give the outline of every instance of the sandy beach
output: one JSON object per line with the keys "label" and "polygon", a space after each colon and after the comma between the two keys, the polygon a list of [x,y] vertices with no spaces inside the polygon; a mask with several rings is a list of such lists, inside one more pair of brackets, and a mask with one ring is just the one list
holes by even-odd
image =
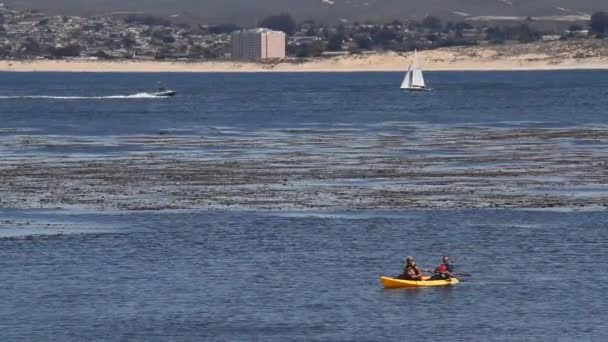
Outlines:
{"label": "sandy beach", "polygon": [[[132,60],[112,61],[87,60],[83,59],[67,60],[26,60],[20,61],[8,60],[0,61],[0,71],[9,72],[270,72],[344,72],[367,71],[400,71],[406,68],[410,61],[411,53],[384,52],[371,54],[359,54],[335,57],[263,63],[227,61],[136,61]],[[546,42],[526,44],[456,47],[424,51],[420,53],[423,68],[430,71],[447,70],[545,70],[590,69],[608,69],[608,42],[602,40],[587,39],[579,40]]]}

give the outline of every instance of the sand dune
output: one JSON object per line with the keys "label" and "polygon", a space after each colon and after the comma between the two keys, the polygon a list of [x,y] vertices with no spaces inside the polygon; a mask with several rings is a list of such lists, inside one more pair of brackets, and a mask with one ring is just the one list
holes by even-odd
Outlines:
{"label": "sand dune", "polygon": [[[177,61],[132,61],[54,60],[0,61],[0,71],[33,72],[37,71],[78,72],[263,72],[267,71],[284,72],[337,72],[360,71],[397,71],[404,70],[410,62],[411,53],[386,52],[382,53],[349,55],[337,57],[262,63],[227,61],[199,61],[195,62]],[[587,39],[580,40],[508,45],[494,45],[446,48],[424,51],[420,54],[424,70],[543,70],[566,69],[608,69],[608,41],[602,40]]]}

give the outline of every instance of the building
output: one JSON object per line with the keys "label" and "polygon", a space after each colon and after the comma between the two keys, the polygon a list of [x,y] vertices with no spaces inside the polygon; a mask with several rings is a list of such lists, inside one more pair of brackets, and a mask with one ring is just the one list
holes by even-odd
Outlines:
{"label": "building", "polygon": [[563,37],[559,35],[543,35],[541,38],[542,41],[556,41],[561,39]]}
{"label": "building", "polygon": [[252,59],[256,60],[277,59],[285,58],[286,54],[286,37],[285,33],[262,28],[238,31],[232,33],[232,58],[237,59]]}

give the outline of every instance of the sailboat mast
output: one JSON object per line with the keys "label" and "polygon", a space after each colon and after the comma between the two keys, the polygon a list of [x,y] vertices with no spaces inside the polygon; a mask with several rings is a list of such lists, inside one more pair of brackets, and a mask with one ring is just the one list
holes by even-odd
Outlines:
{"label": "sailboat mast", "polygon": [[408,69],[408,88],[411,88],[413,84],[413,74],[412,70],[415,70],[415,64],[413,68],[412,65],[416,63],[411,63]]}

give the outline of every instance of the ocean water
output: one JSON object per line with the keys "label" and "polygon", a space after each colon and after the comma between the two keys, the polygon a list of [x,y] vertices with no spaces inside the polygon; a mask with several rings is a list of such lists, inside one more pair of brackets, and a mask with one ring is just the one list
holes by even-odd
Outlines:
{"label": "ocean water", "polygon": [[[600,269],[608,250],[607,210],[600,208],[489,209],[395,208],[390,210],[326,209],[321,205],[303,211],[284,205],[268,211],[249,207],[148,211],[112,210],[56,204],[54,208],[15,206],[7,200],[9,185],[0,183],[0,341],[395,341],[437,338],[450,341],[604,341],[608,335],[604,289],[608,276]],[[453,134],[476,137],[488,131],[509,133],[532,130],[588,132],[603,132],[608,122],[608,71],[566,71],[562,72],[453,72],[427,73],[434,92],[426,94],[402,94],[397,88],[402,75],[393,73],[287,74],[0,74],[0,165],[9,168],[43,160],[69,162],[110,158],[128,158],[151,150],[189,160],[255,160],[291,149],[291,143],[317,147],[325,159],[314,159],[314,163],[330,163],[352,153],[423,156],[453,156],[458,166],[457,155],[445,146],[431,150],[393,151],[390,136],[416,143],[421,136],[426,141]],[[435,268],[443,254],[451,255],[458,270],[472,274],[455,287],[384,291],[378,276],[399,274],[405,257],[413,254],[424,268]],[[571,141],[558,138],[551,153],[575,150],[592,159],[606,150],[603,138]],[[162,86],[174,87],[179,96],[165,100],[133,95]],[[387,137],[386,145],[370,145],[369,137]],[[223,142],[221,147],[193,142],[193,138]],[[600,178],[589,191],[604,192]],[[386,181],[381,187],[390,191],[396,184]],[[532,144],[517,137],[509,143]],[[551,183],[537,191],[552,192]],[[342,179],[349,186],[362,180]],[[315,142],[331,140],[330,148]]]}
{"label": "ocean water", "polygon": [[[275,74],[104,74],[3,73],[0,77],[0,112],[2,116],[2,127],[33,130],[48,134],[104,135],[156,133],[163,130],[191,132],[212,127],[242,128],[248,130],[270,128],[332,127],[350,125],[365,127],[395,122],[434,125],[528,125],[543,127],[608,123],[605,110],[608,103],[608,71],[541,71],[535,72],[446,72],[428,73],[427,77],[435,92],[404,95],[398,88],[402,75],[397,73]],[[178,97],[164,101],[138,97],[120,98],[155,89],[164,85],[178,91]]]}

